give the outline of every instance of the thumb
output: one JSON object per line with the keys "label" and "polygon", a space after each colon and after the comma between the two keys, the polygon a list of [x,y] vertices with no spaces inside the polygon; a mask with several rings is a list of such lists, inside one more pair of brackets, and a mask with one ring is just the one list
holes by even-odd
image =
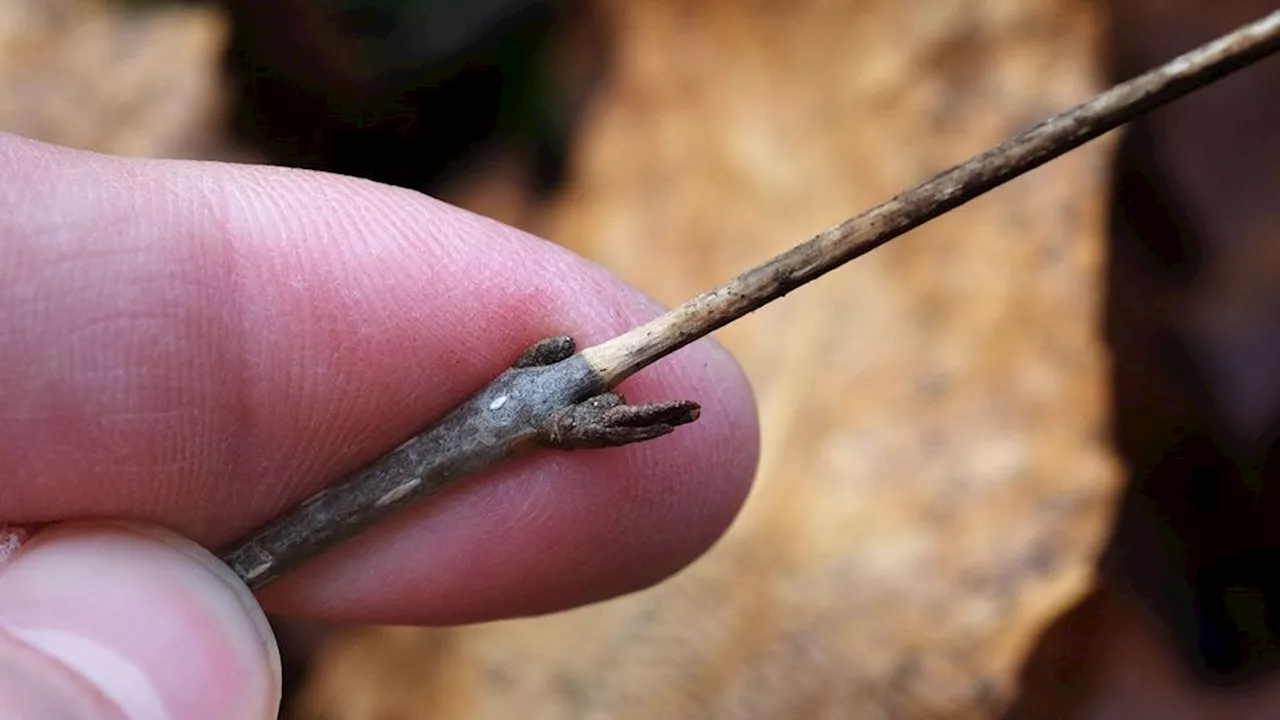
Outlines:
{"label": "thumb", "polygon": [[0,710],[4,718],[55,720],[267,720],[276,718],[281,685],[278,650],[264,615],[247,588],[223,565],[200,546],[160,528],[132,523],[97,522],[50,525],[24,540],[0,524]]}

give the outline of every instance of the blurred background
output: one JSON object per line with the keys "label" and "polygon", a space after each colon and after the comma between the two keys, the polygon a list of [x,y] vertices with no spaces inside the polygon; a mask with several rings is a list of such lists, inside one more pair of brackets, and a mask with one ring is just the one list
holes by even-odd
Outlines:
{"label": "blurred background", "polygon": [[[1002,188],[718,333],[750,374],[761,408],[764,449],[756,487],[743,514],[718,547],[677,578],[634,596],[555,616],[457,628],[324,627],[277,617],[289,669],[287,717],[310,720],[396,720],[411,718],[764,718],[1269,717],[1279,556],[1265,481],[1280,402],[1280,300],[1272,200],[1280,193],[1280,74],[1274,61],[1140,124],[1122,143],[1112,135]],[[1267,1],[1047,0],[258,0],[0,0],[0,130],[105,153],[271,163],[320,169],[412,187],[540,234],[599,262],[672,305],[1051,114],[1268,10]]]}

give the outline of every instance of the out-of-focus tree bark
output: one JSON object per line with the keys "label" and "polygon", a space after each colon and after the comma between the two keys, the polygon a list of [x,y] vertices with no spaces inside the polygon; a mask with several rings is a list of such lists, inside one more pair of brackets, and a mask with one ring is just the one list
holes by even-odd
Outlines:
{"label": "out-of-focus tree bark", "polygon": [[[371,630],[348,637],[324,658],[306,699],[313,718],[635,718],[991,717],[1011,696],[1018,667],[1039,630],[1086,588],[1117,484],[1105,445],[1103,353],[1099,340],[1100,256],[1108,142],[1070,155],[732,326],[719,336],[740,357],[755,385],[762,413],[764,451],[757,490],[728,538],[685,574],[641,595],[553,617],[444,631]],[[616,271],[672,304],[1099,89],[1096,5],[1078,0],[746,3],[723,0],[615,0],[607,4],[616,37],[612,76],[589,113],[566,191],[551,211],[527,224]]]}
{"label": "out-of-focus tree bark", "polygon": [[208,7],[173,5],[128,9],[100,0],[4,0],[0,4],[0,130],[63,145],[123,155],[190,158],[235,155],[221,131],[226,99],[219,69],[228,32],[224,17]]}

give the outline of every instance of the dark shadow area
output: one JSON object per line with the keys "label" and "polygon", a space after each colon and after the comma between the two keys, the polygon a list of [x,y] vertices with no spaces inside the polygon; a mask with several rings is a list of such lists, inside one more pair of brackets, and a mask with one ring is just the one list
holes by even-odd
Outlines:
{"label": "dark shadow area", "polygon": [[1147,125],[1139,124],[1129,132],[1118,155],[1108,278],[1107,339],[1113,353],[1114,440],[1130,480],[1105,564],[1108,572],[1124,579],[1170,632],[1189,665],[1208,683],[1232,685],[1274,668],[1278,657],[1275,610],[1280,597],[1280,490],[1274,481],[1275,427],[1280,408],[1272,408],[1261,432],[1241,433],[1223,413],[1226,390],[1203,359],[1215,354],[1189,329],[1193,322],[1180,314],[1193,311],[1205,255],[1213,255],[1213,243],[1267,240],[1263,238],[1206,238],[1186,212],[1187,204],[1169,183],[1150,144]]}
{"label": "dark shadow area", "polygon": [[[586,3],[569,0],[413,0],[223,0],[233,22],[228,68],[238,92],[233,125],[235,133],[274,163],[329,171],[434,192],[498,151],[517,154],[527,170],[532,193],[553,192],[564,176],[575,121],[588,96],[603,54],[602,34]],[[594,55],[591,67],[567,67],[563,59],[566,43],[598,42],[584,54]],[[585,33],[580,24],[594,25]]]}
{"label": "dark shadow area", "polygon": [[[1074,707],[1094,692],[1138,691],[1118,703],[1142,718],[1143,703],[1179,687],[1186,697],[1206,698],[1205,708],[1227,698],[1239,698],[1280,666],[1280,400],[1275,379],[1280,376],[1280,291],[1280,254],[1270,249],[1280,242],[1280,206],[1256,200],[1280,197],[1280,175],[1267,158],[1280,155],[1280,104],[1260,90],[1279,76],[1272,59],[1131,124],[1115,156],[1108,235],[1104,335],[1111,354],[1112,440],[1128,480],[1102,564],[1100,588],[1043,632],[1023,671],[1021,695],[1008,718],[1082,717]],[[1268,10],[1246,0],[1208,7],[1159,5],[1137,0],[1114,1],[1113,80],[1120,81],[1174,54],[1170,47],[1189,48]],[[1122,682],[1101,682],[1099,673],[1115,673],[1115,654],[1148,659]],[[1202,710],[1186,709],[1187,717],[1203,717]]]}

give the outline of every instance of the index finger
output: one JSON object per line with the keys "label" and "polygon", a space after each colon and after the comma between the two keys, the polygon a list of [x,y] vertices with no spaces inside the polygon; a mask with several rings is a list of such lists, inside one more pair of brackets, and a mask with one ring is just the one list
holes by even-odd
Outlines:
{"label": "index finger", "polygon": [[[416,432],[500,372],[529,344],[551,334],[571,334],[583,345],[604,339],[656,314],[656,306],[602,269],[556,246],[409,191],[346,178],[272,168],[119,159],[74,152],[4,136],[0,148],[0,356],[0,465],[6,473],[0,523],[108,516],[157,520],[213,548],[225,545]],[[747,385],[731,359],[713,343],[701,342],[633,379],[623,387],[632,401],[692,398],[704,405],[703,419],[667,438],[614,450],[536,456],[505,465],[413,508],[323,556],[262,595],[272,609],[385,622],[448,622],[544,611],[610,596],[652,583],[694,559],[724,530],[744,498],[755,463],[755,418]]]}

